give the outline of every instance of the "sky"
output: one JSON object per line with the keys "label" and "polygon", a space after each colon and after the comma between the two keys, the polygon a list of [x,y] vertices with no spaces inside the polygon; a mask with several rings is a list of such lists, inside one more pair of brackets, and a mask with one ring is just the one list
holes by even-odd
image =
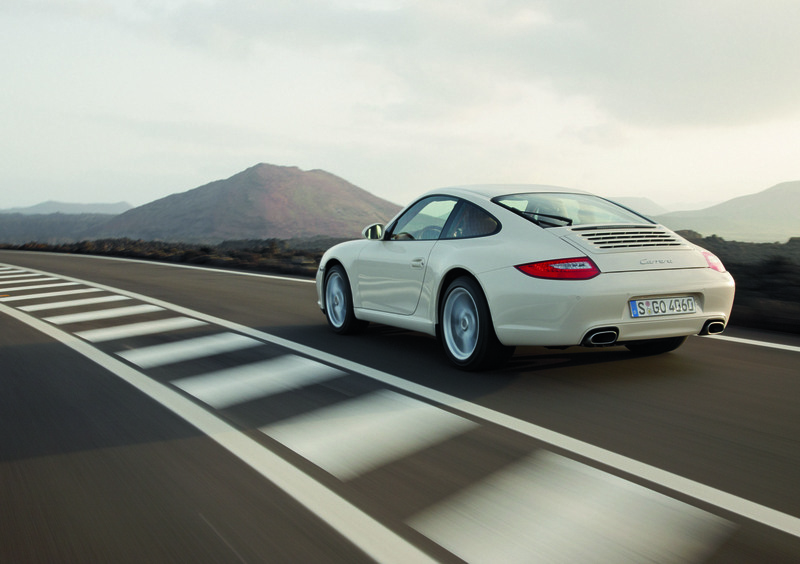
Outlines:
{"label": "sky", "polygon": [[786,0],[383,0],[0,0],[0,195],[0,208],[27,206],[50,200],[81,203],[126,201],[136,206],[230,176],[259,163],[325,170],[392,202],[403,205],[421,193],[442,186],[485,183],[538,183],[579,188],[610,197],[644,196],[668,207],[697,207],[764,190],[778,183],[800,179],[800,1]]}

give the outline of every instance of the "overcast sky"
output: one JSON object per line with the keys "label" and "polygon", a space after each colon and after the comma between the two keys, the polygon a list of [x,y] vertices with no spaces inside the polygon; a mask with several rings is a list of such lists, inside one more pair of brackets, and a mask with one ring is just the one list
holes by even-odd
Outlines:
{"label": "overcast sky", "polygon": [[380,196],[402,205],[421,192],[441,186],[494,182],[544,183],[580,188],[608,196],[645,196],[668,206],[676,202],[718,202],[800,178],[800,8],[798,0],[539,0],[261,0],[0,0],[0,104],[0,208],[32,205],[43,201],[144,203],[233,175],[259,162],[326,170]]}

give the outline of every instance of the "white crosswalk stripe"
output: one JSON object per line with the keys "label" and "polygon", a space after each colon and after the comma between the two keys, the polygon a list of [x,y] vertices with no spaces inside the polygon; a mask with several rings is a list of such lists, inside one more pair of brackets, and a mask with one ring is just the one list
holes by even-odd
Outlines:
{"label": "white crosswalk stripe", "polygon": [[45,292],[15,296],[0,297],[0,302],[9,302],[24,301],[36,299],[65,296],[88,293],[99,292],[104,291],[98,288],[84,288],[82,289],[66,290],[50,292]]}
{"label": "white crosswalk stripe", "polygon": [[0,282],[10,279],[30,278],[40,276],[39,274],[33,273],[15,273],[11,274],[0,274]]}
{"label": "white crosswalk stripe", "polygon": [[637,564],[643,562],[666,564],[700,562],[732,532],[732,524],[725,519],[573,460],[543,450],[409,520],[411,526],[460,557],[477,564],[544,562],[558,563]]}
{"label": "white crosswalk stripe", "polygon": [[161,307],[148,304],[110,309],[92,311],[72,314],[68,314],[44,318],[45,321],[58,325],[82,322],[117,318],[119,317],[137,315],[159,311],[164,311]]}
{"label": "white crosswalk stripe", "polygon": [[51,309],[58,309],[88,305],[92,305],[111,302],[130,300],[130,297],[119,295],[111,295],[102,297],[81,299],[47,303],[20,307],[19,309],[26,312],[43,311]]}
{"label": "white crosswalk stripe", "polygon": [[187,340],[118,352],[117,355],[142,368],[151,368],[235,351],[263,345],[263,343],[255,339],[234,333],[220,333],[212,335]]}
{"label": "white crosswalk stripe", "polygon": [[292,355],[287,355],[260,362],[173,381],[172,384],[207,404],[219,409],[313,384],[344,375],[342,371],[309,359]]}
{"label": "white crosswalk stripe", "polygon": [[368,471],[477,427],[476,423],[431,405],[391,391],[380,391],[269,426],[261,428],[263,432],[344,481],[354,478]]}
{"label": "white crosswalk stripe", "polygon": [[[29,286],[0,287],[0,291],[4,292],[19,291],[23,291],[37,289],[58,287],[69,286],[74,286],[79,284],[76,282],[57,282],[59,283],[45,284],[36,284]],[[56,278],[52,278],[48,280],[57,280]],[[19,283],[20,281],[14,282]]]}
{"label": "white crosswalk stripe", "polygon": [[208,325],[203,321],[186,317],[176,317],[164,319],[102,328],[77,332],[76,335],[90,342],[97,343],[139,336],[158,334],[183,329]]}
{"label": "white crosswalk stripe", "polygon": [[[0,283],[20,284],[24,284],[40,282],[59,280],[58,278],[54,277],[50,277],[38,275],[34,275],[37,277],[26,280],[22,280],[16,279],[7,281],[3,280],[0,280]],[[0,289],[6,290],[4,288],[0,287]]]}

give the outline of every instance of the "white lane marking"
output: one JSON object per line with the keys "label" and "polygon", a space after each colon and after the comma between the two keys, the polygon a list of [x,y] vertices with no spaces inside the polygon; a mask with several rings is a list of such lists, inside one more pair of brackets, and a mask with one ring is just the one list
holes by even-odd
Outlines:
{"label": "white lane marking", "polygon": [[181,417],[286,493],[376,561],[401,564],[412,563],[435,563],[434,559],[329,489],[214,414],[175,391],[104,353],[87,343],[39,320],[0,303],[0,311],[63,343],[136,388],[161,405]]}
{"label": "white lane marking", "polygon": [[233,333],[219,333],[217,334],[174,342],[118,352],[117,355],[142,368],[149,368],[191,360],[263,345],[262,342],[246,336]]}
{"label": "white lane marking", "polygon": [[117,318],[119,317],[137,315],[158,311],[165,309],[157,305],[146,304],[141,305],[109,309],[62,315],[44,318],[45,321],[58,325],[88,321],[92,321]]}
{"label": "white lane marking", "polygon": [[130,300],[131,298],[127,296],[115,295],[101,297],[81,299],[46,303],[20,307],[19,310],[27,312],[42,311],[50,309],[57,309],[111,302]]}
{"label": "white lane marking", "polygon": [[12,274],[0,274],[0,282],[10,279],[29,278],[38,276],[42,276],[36,273],[16,273]]}
{"label": "white lane marking", "polygon": [[[33,274],[39,277],[26,280],[0,280],[0,284],[25,284],[43,282],[50,281],[59,280],[59,278],[51,276],[43,276],[39,274]],[[0,290],[5,291],[7,288],[0,286]]]}
{"label": "white lane marking", "polygon": [[246,365],[173,381],[171,383],[196,398],[218,409],[227,407],[338,377],[344,375],[342,371],[309,359],[292,355],[287,355],[280,357]]}
{"label": "white lane marking", "polygon": [[96,343],[138,336],[148,335],[201,326],[207,325],[206,321],[185,317],[176,317],[166,319],[122,325],[84,331],[75,333],[79,337],[91,342]]}
{"label": "white lane marking", "polygon": [[28,294],[20,296],[0,297],[0,302],[8,302],[29,300],[33,299],[55,297],[105,291],[98,288],[85,288],[83,289],[69,290]]}
{"label": "white lane marking", "polygon": [[19,268],[11,266],[2,266],[1,268],[0,266],[0,271],[15,271],[20,272],[23,270]]}
{"label": "white lane marking", "polygon": [[63,278],[132,297],[138,300],[162,306],[180,314],[194,317],[253,337],[321,361],[364,376],[462,412],[473,417],[499,425],[579,456],[671,490],[800,538],[800,519],[779,511],[650,465],[545,428],[406,380],[382,371],[279,337],[236,323],[143,295],[121,289],[64,276]]}
{"label": "white lane marking", "polygon": [[466,561],[479,564],[540,562],[557,563],[637,564],[644,561],[664,564],[702,562],[734,529],[733,524],[722,518],[591,467],[547,451],[539,451],[530,457],[459,493],[454,497],[415,516],[408,522],[411,526]]}
{"label": "white lane marking", "polygon": [[[5,292],[18,291],[22,291],[36,289],[78,285],[78,282],[61,282],[63,283],[44,284],[40,284],[29,286],[1,287],[0,286],[0,291]],[[56,280],[58,278],[51,278],[52,280]]]}
{"label": "white lane marking", "polygon": [[748,339],[721,335],[704,337],[708,338],[736,343],[751,345],[788,351],[793,352],[800,352],[800,346],[795,346]]}
{"label": "white lane marking", "polygon": [[478,424],[434,406],[391,391],[380,391],[261,428],[263,432],[342,480],[349,480],[378,467],[475,428]]}

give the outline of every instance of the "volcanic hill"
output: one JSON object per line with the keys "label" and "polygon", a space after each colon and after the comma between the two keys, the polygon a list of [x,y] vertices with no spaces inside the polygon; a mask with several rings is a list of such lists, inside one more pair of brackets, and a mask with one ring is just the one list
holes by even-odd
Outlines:
{"label": "volcanic hill", "polygon": [[322,170],[303,171],[296,167],[277,166],[261,163],[224,180],[219,180],[182,193],[174,194],[130,210],[115,217],[99,228],[91,229],[90,237],[99,238],[127,237],[137,239],[213,243],[234,239],[305,238],[319,236],[345,238],[358,238],[363,227],[371,223],[387,221],[400,210],[400,206],[377,197],[334,175]]}

